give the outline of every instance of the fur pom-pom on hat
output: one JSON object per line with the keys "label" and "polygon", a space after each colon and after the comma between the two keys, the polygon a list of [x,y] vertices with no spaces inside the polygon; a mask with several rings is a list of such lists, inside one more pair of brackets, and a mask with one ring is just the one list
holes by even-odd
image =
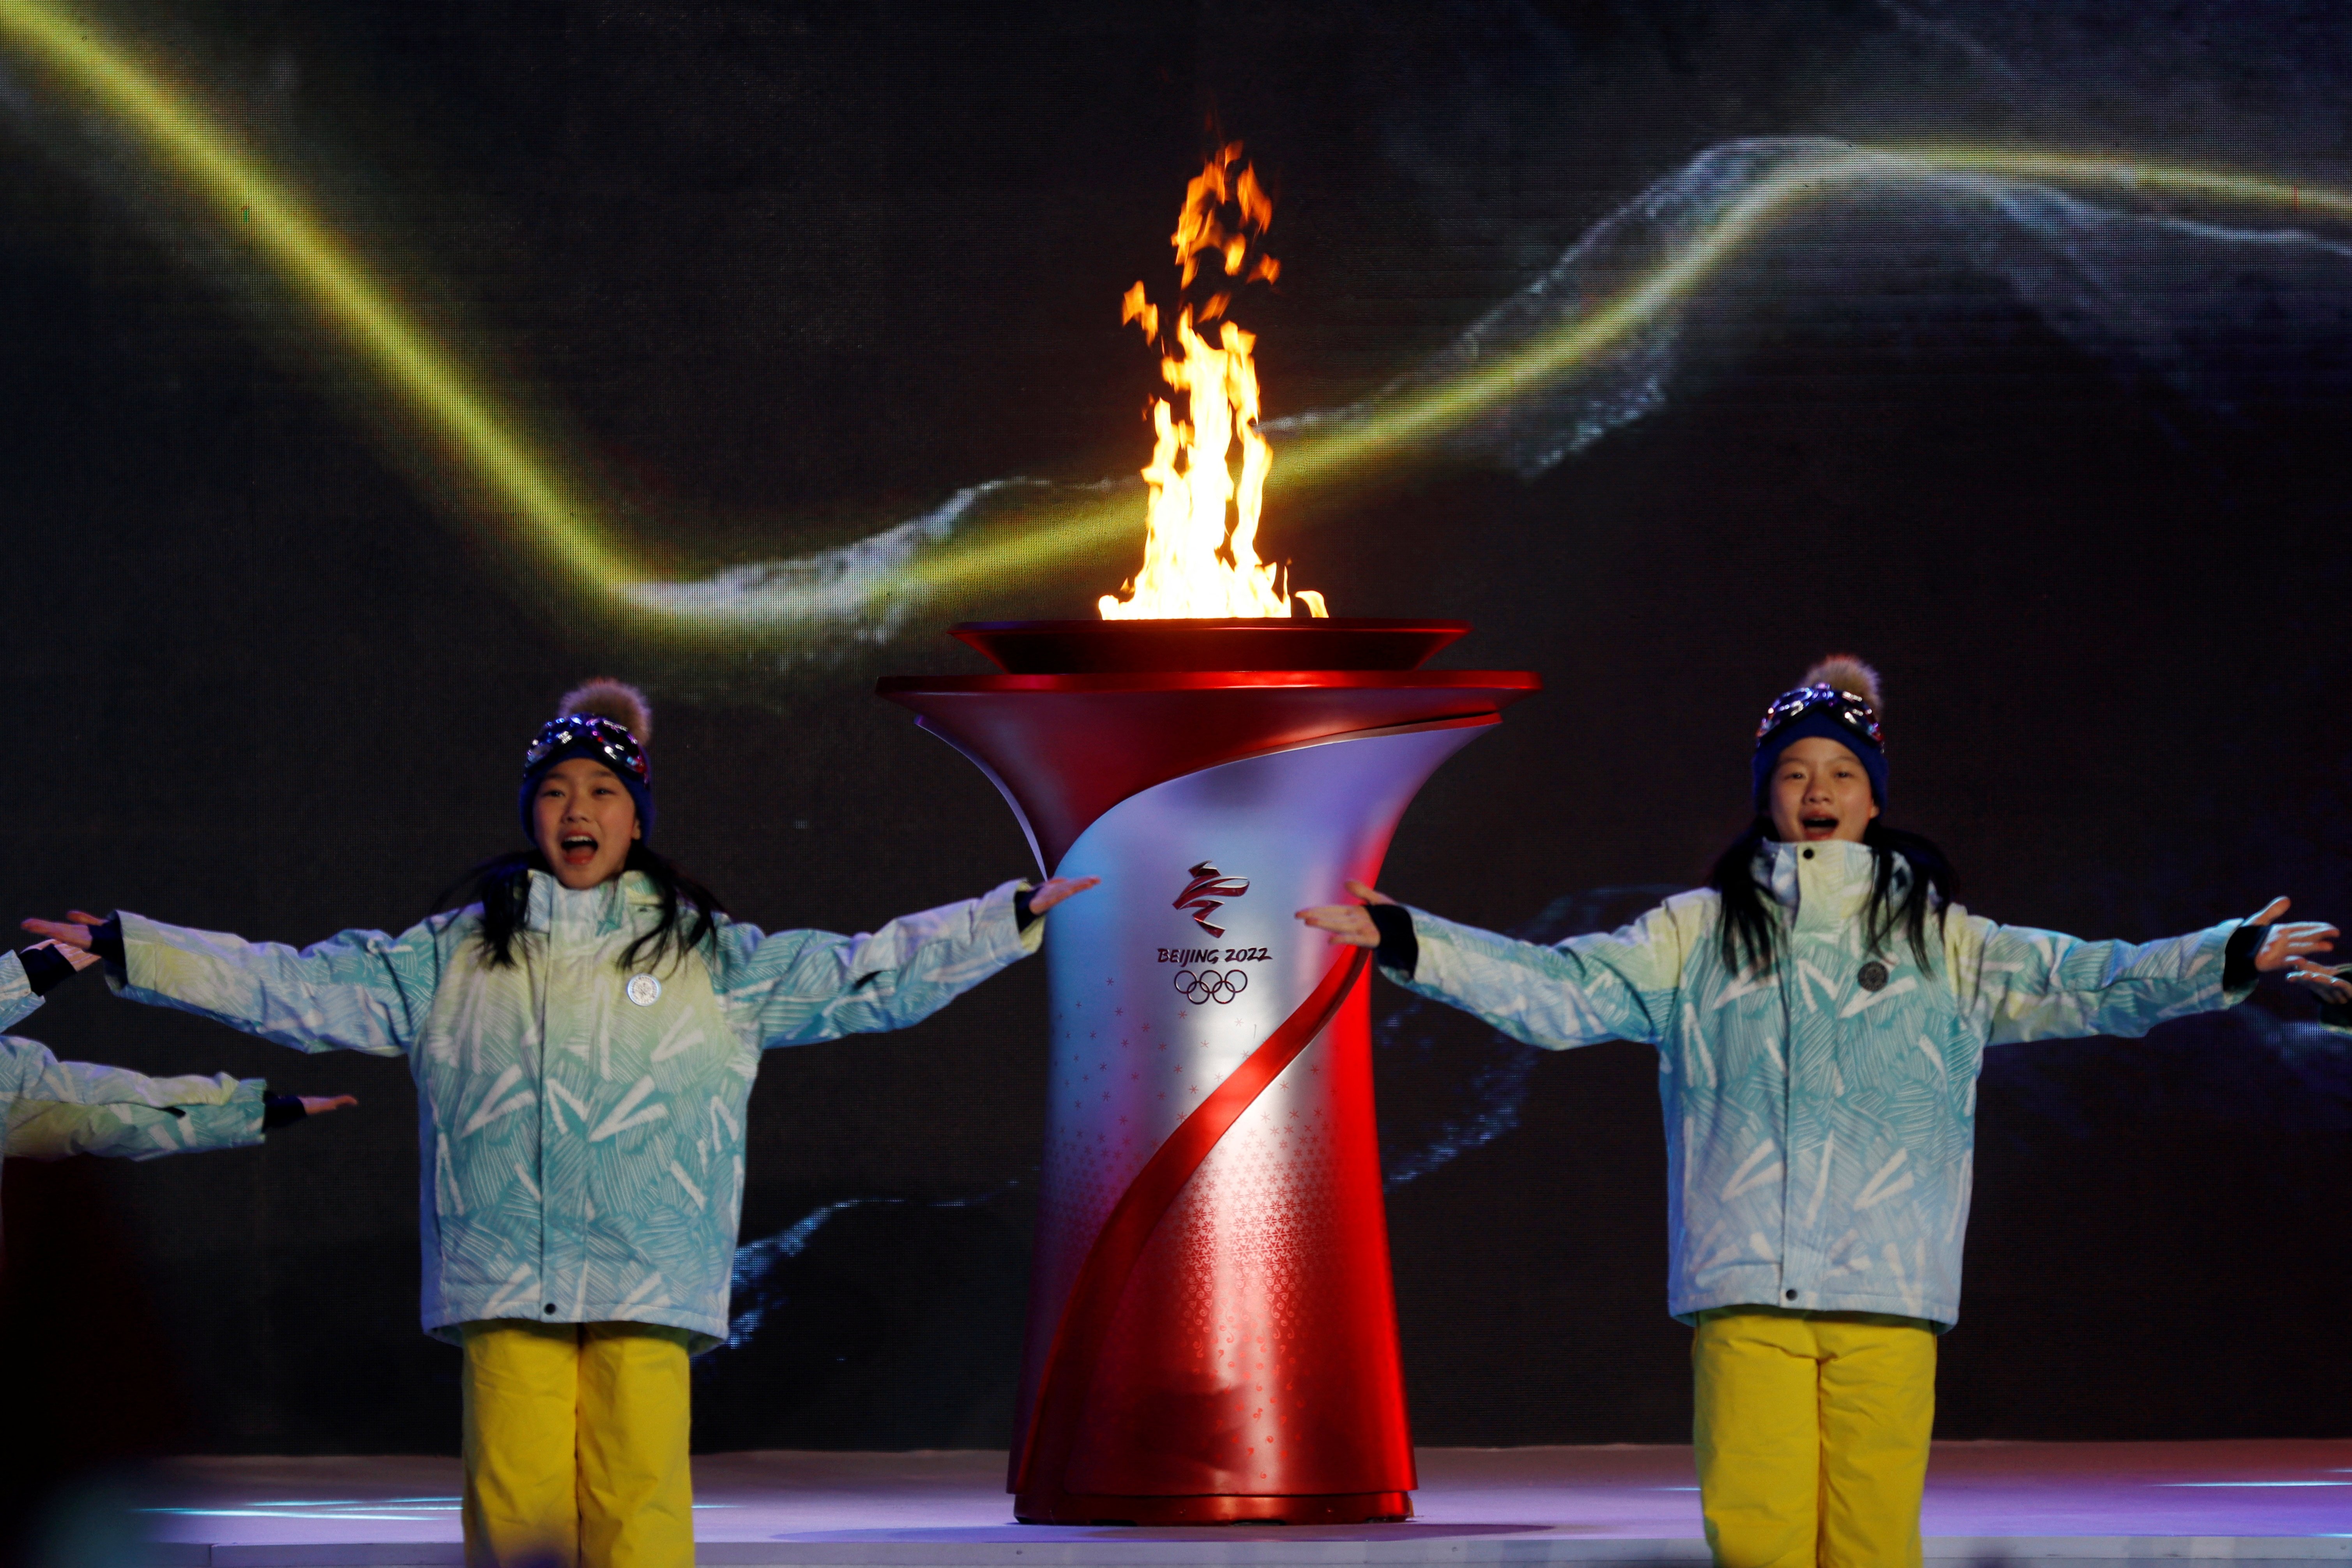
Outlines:
{"label": "fur pom-pom on hat", "polygon": [[641,746],[649,746],[652,717],[649,701],[638,688],[616,679],[599,677],[587,681],[561,699],[557,717],[587,715],[607,718],[629,732]]}
{"label": "fur pom-pom on hat", "polygon": [[1816,664],[1807,672],[1801,685],[1806,686],[1827,685],[1842,693],[1861,698],[1883,721],[1885,715],[1880,674],[1873,666],[1853,655],[1841,653],[1829,655]]}

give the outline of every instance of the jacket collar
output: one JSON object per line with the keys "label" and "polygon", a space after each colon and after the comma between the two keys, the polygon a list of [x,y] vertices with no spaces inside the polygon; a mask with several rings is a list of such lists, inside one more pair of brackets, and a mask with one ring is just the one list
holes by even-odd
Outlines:
{"label": "jacket collar", "polygon": [[[1758,883],[1780,906],[1790,912],[1798,930],[1826,929],[1841,925],[1859,915],[1870,895],[1875,877],[1875,856],[1867,845],[1843,841],[1797,843],[1766,841],[1758,850],[1753,870]],[[1907,862],[1896,855],[1892,891],[1899,899],[1911,876]]]}
{"label": "jacket collar", "polygon": [[549,873],[533,871],[529,873],[530,883],[524,924],[527,929],[604,934],[621,928],[635,908],[658,904],[660,896],[650,877],[634,870],[594,888],[575,891],[565,887]]}

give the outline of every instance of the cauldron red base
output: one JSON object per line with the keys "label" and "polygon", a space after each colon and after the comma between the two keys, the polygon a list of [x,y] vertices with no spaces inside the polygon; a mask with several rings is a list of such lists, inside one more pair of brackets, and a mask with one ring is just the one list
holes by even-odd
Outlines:
{"label": "cauldron red base", "polygon": [[1276,1524],[1293,1526],[1403,1522],[1413,1515],[1409,1494],[1402,1491],[1335,1494],[1150,1496],[1087,1496],[1017,1497],[1014,1515],[1020,1523],[1131,1526],[1169,1525]]}

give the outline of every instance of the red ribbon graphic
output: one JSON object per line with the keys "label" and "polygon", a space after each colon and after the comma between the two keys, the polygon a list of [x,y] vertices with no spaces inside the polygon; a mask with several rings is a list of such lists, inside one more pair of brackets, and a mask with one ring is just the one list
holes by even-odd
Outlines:
{"label": "red ribbon graphic", "polygon": [[1029,1493],[1041,1469],[1057,1493],[1077,1436],[1077,1426],[1117,1307],[1155,1228],[1208,1155],[1249,1106],[1328,1025],[1369,965],[1370,949],[1359,948],[1332,967],[1307,998],[1169,1135],[1130,1183],[1098,1232],[1072,1287],[1046,1357],[1032,1418],[1014,1469],[1012,1490]]}

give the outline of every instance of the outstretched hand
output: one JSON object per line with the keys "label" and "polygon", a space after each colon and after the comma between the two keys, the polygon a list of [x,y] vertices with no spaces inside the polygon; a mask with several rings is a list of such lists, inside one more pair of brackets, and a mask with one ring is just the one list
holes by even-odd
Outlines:
{"label": "outstretched hand", "polygon": [[2280,918],[2290,909],[2291,900],[2279,896],[2252,918],[2249,924],[2268,926],[2252,956],[2254,969],[2263,973],[2290,972],[2290,978],[2305,978],[2305,972],[2320,968],[2308,961],[2308,955],[2332,952],[2338,928],[2315,922],[2281,923]]}
{"label": "outstretched hand", "polygon": [[1377,948],[1381,938],[1366,908],[1366,904],[1391,904],[1397,902],[1360,881],[1349,879],[1345,884],[1347,891],[1362,903],[1316,906],[1297,911],[1295,916],[1309,926],[1330,934],[1330,944]]}
{"label": "outstretched hand", "polygon": [[[2314,923],[2271,924],[2252,959],[2258,972],[2283,973],[2288,981],[2304,985],[2326,1001],[2337,1004],[2352,1003],[2352,976],[2333,967],[2318,964],[2305,955],[2332,952],[2336,928]],[[2252,918],[2254,924],[2273,923],[2289,909],[2290,900],[2281,896]]]}
{"label": "outstretched hand", "polygon": [[1032,915],[1042,915],[1056,904],[1078,894],[1098,885],[1100,878],[1093,876],[1079,878],[1050,878],[1034,890],[1028,898],[1028,907]]}
{"label": "outstretched hand", "polygon": [[2286,976],[2288,982],[2304,984],[2324,1001],[2337,1005],[2352,1004],[2352,966],[2334,967],[2318,965],[2304,959],[2294,959]]}
{"label": "outstretched hand", "polygon": [[313,1117],[343,1108],[355,1107],[359,1103],[354,1095],[341,1094],[333,1096],[298,1096],[307,1117]]}
{"label": "outstretched hand", "polygon": [[[20,921],[21,929],[58,944],[61,947],[89,954],[96,927],[105,925],[106,917],[78,910],[69,911],[67,920],[62,922],[29,918]],[[67,956],[80,968],[87,960],[75,960],[69,952]]]}

